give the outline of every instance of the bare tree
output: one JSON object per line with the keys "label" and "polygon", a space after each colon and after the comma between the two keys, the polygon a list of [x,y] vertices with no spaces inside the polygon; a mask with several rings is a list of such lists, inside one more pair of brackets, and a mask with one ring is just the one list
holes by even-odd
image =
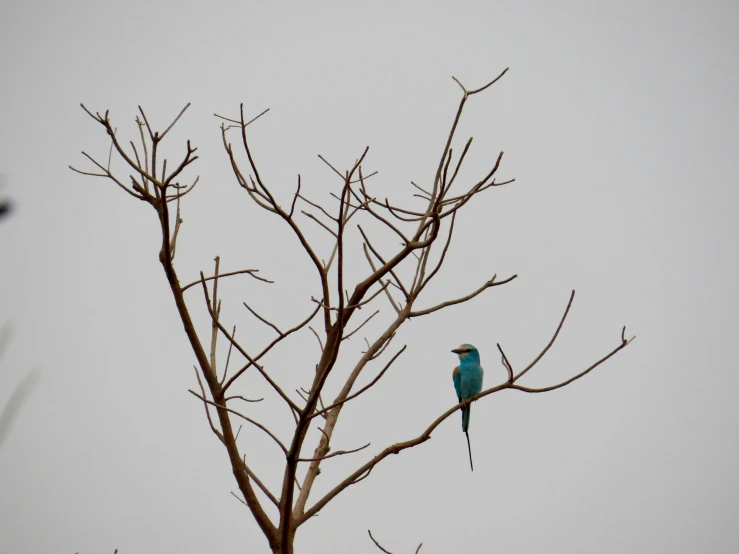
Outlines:
{"label": "bare tree", "polygon": [[[163,132],[154,131],[141,107],[137,116],[140,144],[121,142],[107,112],[93,112],[82,106],[86,113],[106,130],[112,141],[106,164],[82,152],[98,169],[79,173],[110,179],[129,195],[154,207],[162,232],[159,257],[186,334],[196,358],[199,389],[191,392],[203,402],[211,429],[225,447],[241,496],[274,553],[293,554],[296,530],[345,490],[368,477],[375,466],[390,456],[426,442],[437,427],[468,401],[448,407],[417,436],[388,446],[347,475],[337,478],[333,487],[317,498],[313,487],[326,459],[366,449],[369,444],[350,450],[331,450],[331,441],[340,416],[349,403],[376,385],[407,347],[390,347],[401,324],[471,300],[486,290],[513,281],[515,274],[499,280],[495,275],[470,293],[429,306],[417,305],[428,285],[440,272],[452,243],[456,219],[464,207],[484,192],[514,180],[496,180],[503,155],[501,151],[481,179],[463,186],[456,181],[473,139],[469,138],[456,158],[451,145],[466,103],[471,97],[488,89],[506,73],[507,69],[486,85],[471,91],[455,79],[463,93],[440,157],[434,180],[425,187],[414,183],[416,206],[400,206],[387,199],[379,199],[371,192],[367,181],[375,174],[364,171],[368,148],[348,170],[342,172],[320,157],[337,176],[337,186],[329,201],[320,204],[306,197],[299,176],[287,208],[280,204],[275,189],[259,171],[247,135],[247,128],[267,110],[248,121],[242,104],[238,118],[220,117],[223,146],[237,182],[259,207],[280,219],[290,230],[312,263],[317,281],[313,312],[286,331],[245,303],[254,318],[277,334],[274,339],[259,350],[247,349],[222,320],[218,286],[221,279],[241,272],[265,281],[254,269],[220,274],[217,257],[214,274],[181,286],[174,263],[182,200],[198,183],[197,177],[188,184],[179,184],[187,168],[197,159],[196,150],[188,140],[184,157],[174,166],[161,157],[160,146],[189,103]],[[282,440],[273,429],[234,407],[247,398],[233,394],[234,386],[248,370],[257,371],[289,410],[294,422],[289,440]],[[282,377],[269,370],[262,360],[291,334],[312,331],[321,347],[315,363],[303,370],[311,385],[293,395],[280,384]],[[540,389],[519,384],[522,377],[538,363],[556,339],[574,300],[574,290],[559,324],[547,345],[524,369],[515,370],[498,344],[508,379],[476,395],[471,402],[507,388],[535,394],[561,388],[585,375],[630,343],[623,330],[615,348],[569,380]],[[251,462],[261,453],[242,448],[238,442],[237,421],[253,425],[270,437],[285,456],[279,491],[258,477]],[[366,343],[366,348],[352,364],[348,377],[333,371],[346,340],[363,328],[379,311],[362,318],[362,308],[383,304],[391,315],[386,326]],[[183,293],[190,287],[200,287],[212,324],[204,335],[198,333]],[[361,248],[368,265],[363,278],[348,283],[346,254],[350,248]],[[324,259],[304,231],[305,222],[319,225],[329,235],[332,246]],[[400,244],[391,250],[381,247],[369,226],[380,228],[398,238]],[[131,174],[126,180],[111,172],[110,161],[113,151],[124,160]],[[216,366],[216,345],[220,336],[227,342],[229,353],[224,372]],[[321,431],[311,453],[306,454],[308,433],[313,427]],[[227,365],[233,353],[243,359],[243,365],[229,376]],[[327,403],[322,396],[329,381],[340,391]],[[346,229],[356,226],[361,243],[354,247]],[[363,386],[357,386],[358,378],[377,365],[372,378]],[[233,132],[238,136],[238,147],[229,140]],[[318,318],[319,332],[310,324]]]}

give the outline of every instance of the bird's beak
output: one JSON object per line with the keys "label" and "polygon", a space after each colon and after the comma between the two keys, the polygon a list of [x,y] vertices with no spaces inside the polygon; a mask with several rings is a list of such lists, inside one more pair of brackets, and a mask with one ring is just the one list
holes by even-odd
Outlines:
{"label": "bird's beak", "polygon": [[453,353],[458,354],[462,351],[459,349],[452,349],[451,352]]}

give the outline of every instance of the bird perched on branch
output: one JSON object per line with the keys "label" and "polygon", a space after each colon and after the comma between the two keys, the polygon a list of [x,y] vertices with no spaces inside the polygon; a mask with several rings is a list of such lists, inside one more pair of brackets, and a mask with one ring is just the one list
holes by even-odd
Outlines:
{"label": "bird perched on branch", "polygon": [[[451,351],[459,355],[460,364],[453,370],[453,382],[459,402],[470,398],[482,390],[483,377],[484,371],[480,364],[480,358],[479,351],[472,344],[463,344],[459,347]],[[471,470],[473,470],[472,456],[468,430],[471,410],[471,406],[469,404],[461,408],[462,414],[462,429],[465,434],[467,439]]]}

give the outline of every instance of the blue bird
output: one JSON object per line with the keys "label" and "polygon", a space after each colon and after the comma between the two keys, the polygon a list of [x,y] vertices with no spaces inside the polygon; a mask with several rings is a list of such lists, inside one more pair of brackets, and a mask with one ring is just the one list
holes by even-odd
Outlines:
{"label": "blue bird", "polygon": [[[483,379],[484,371],[480,364],[480,358],[479,351],[472,344],[463,344],[459,347],[451,351],[459,355],[460,364],[453,370],[453,381],[455,389],[459,402],[470,398],[482,390]],[[471,410],[471,406],[469,404],[461,408],[462,414],[462,429],[465,434],[467,439],[471,470],[473,470],[472,456],[468,430]]]}

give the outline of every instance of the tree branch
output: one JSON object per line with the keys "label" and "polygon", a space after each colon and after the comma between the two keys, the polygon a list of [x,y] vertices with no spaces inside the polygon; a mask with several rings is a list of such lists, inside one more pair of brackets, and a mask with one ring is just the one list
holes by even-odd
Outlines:
{"label": "tree branch", "polygon": [[[246,356],[245,357],[249,362],[239,370],[234,376],[229,379],[223,387],[224,394],[228,389],[247,369],[254,365],[259,369],[261,367],[256,362],[269,352],[274,346],[292,334],[303,328],[305,326],[314,318],[321,306],[317,306],[315,310],[303,321],[287,331],[281,334],[276,338],[256,356],[253,358]],[[242,355],[245,353],[240,350]]]}
{"label": "tree branch", "polygon": [[485,283],[475,291],[463,297],[456,299],[443,302],[435,306],[425,309],[411,312],[409,317],[417,317],[429,314],[449,306],[465,302],[475,297],[487,289],[491,287],[505,284],[511,281],[517,277],[517,274],[516,274],[502,281],[495,282],[495,276],[490,280]]}
{"label": "tree branch", "polygon": [[330,410],[347,402],[357,397],[377,383],[379,380],[400,355],[404,352],[408,345],[404,345],[390,360],[376,377],[369,383],[365,387],[341,400],[333,403],[327,407],[319,411],[314,412],[310,417],[313,418],[324,414]]}
{"label": "tree branch", "polygon": [[221,404],[209,400],[201,396],[194,391],[189,389],[188,392],[189,392],[204,402],[213,406],[227,411],[241,418],[257,427],[270,436],[273,440],[281,449],[286,455],[287,449],[281,441],[270,431],[265,426],[258,422],[233,409]]}
{"label": "tree branch", "polygon": [[[288,397],[277,383],[271,378],[260,364],[246,352],[246,350],[237,343],[231,335],[218,320],[217,316],[212,307],[208,291],[205,285],[204,278],[201,272],[201,280],[206,301],[208,312],[220,331],[229,341],[260,373],[278,394],[288,405],[292,409],[298,412],[301,411],[294,402]],[[228,381],[227,385],[223,387],[224,393],[227,388],[245,369],[242,369]]]}
{"label": "tree branch", "polygon": [[258,280],[268,283],[272,284],[275,282],[273,281],[254,274],[260,270],[256,269],[247,269],[245,270],[240,270],[217,275],[202,278],[187,284],[182,289],[183,292],[188,289],[195,285],[199,284],[203,281],[209,281],[217,278],[221,278],[235,275],[244,274],[248,274],[252,277]]}
{"label": "tree branch", "polygon": [[539,388],[532,388],[514,384],[511,384],[509,388],[529,393],[540,393],[555,390],[563,387],[581,378],[610,358],[630,343],[636,337],[634,336],[628,340],[622,339],[622,344],[594,363],[586,369],[574,376],[562,382],[555,385]]}
{"label": "tree branch", "polygon": [[298,458],[297,462],[309,462],[320,461],[337,456],[348,454],[355,453],[364,449],[370,446],[370,443],[368,443],[363,446],[355,449],[349,450],[342,450],[336,451],[330,454],[317,458]]}
{"label": "tree branch", "polygon": [[573,289],[566,308],[562,317],[553,335],[548,343],[532,362],[513,379],[514,382],[519,380],[524,375],[532,368],[536,365],[552,346],[557,338],[564,324],[575,297],[575,290]]}
{"label": "tree branch", "polygon": [[275,506],[279,506],[279,502],[276,498],[261,481],[248,466],[246,463],[245,457],[244,455],[243,461],[243,465],[244,469],[249,476],[258,486],[267,497]]}
{"label": "tree branch", "polygon": [[[373,542],[383,553],[388,554],[392,554],[391,552],[387,550],[379,544],[379,543],[372,535],[371,531],[368,528],[368,532],[370,537]],[[420,543],[415,552],[415,554],[419,553],[423,543]]]}
{"label": "tree branch", "polygon": [[[562,387],[582,377],[607,360],[628,345],[633,339],[625,339],[625,327],[621,337],[621,343],[608,354],[572,378],[556,385],[539,389],[524,387],[508,381],[485,390],[468,399],[464,399],[441,415],[428,426],[424,432],[414,438],[388,446],[373,458],[361,466],[327,493],[309,509],[305,511],[299,519],[297,524],[300,525],[319,511],[329,502],[348,487],[355,483],[357,479],[373,468],[391,454],[397,454],[404,450],[418,445],[430,439],[433,431],[446,419],[456,412],[462,407],[491,394],[507,389],[513,389],[533,393],[544,392]],[[555,339],[559,331],[561,324],[555,333]],[[535,361],[541,358],[540,354]]]}

